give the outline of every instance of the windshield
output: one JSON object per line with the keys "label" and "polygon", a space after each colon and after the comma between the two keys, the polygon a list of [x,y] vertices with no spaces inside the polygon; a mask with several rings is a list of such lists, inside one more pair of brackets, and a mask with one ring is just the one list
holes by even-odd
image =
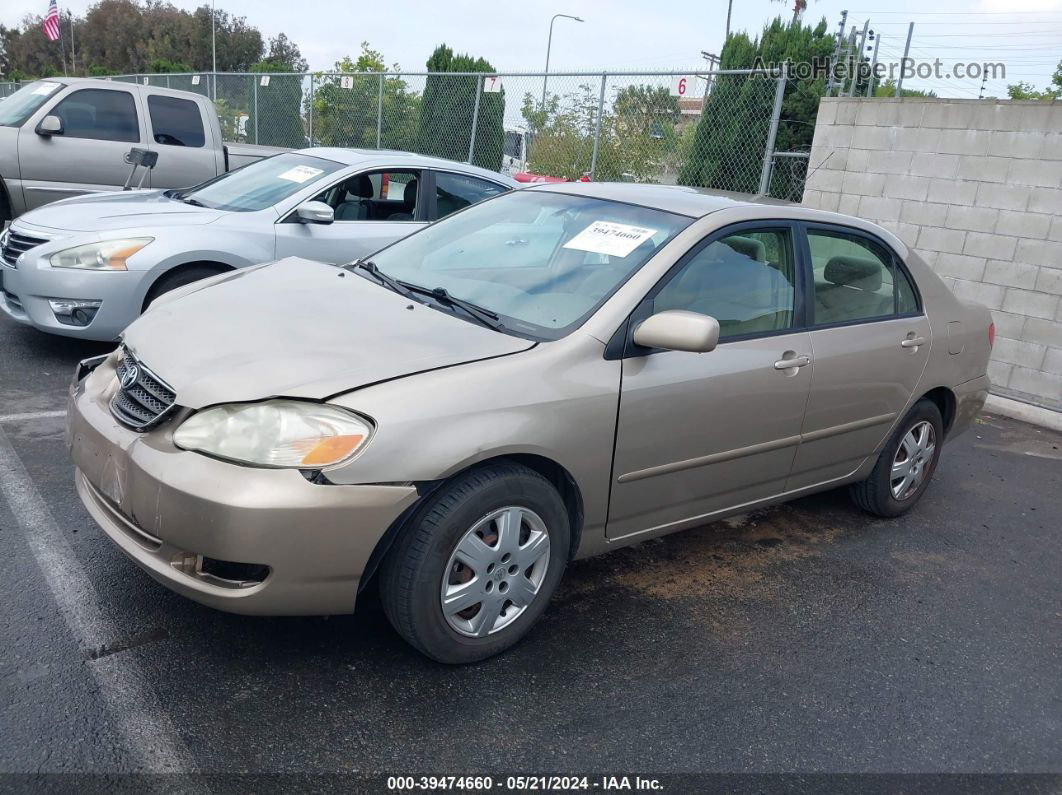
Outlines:
{"label": "windshield", "polygon": [[27,120],[54,92],[62,87],[61,83],[50,81],[38,81],[23,87],[0,102],[0,126],[19,126]]}
{"label": "windshield", "polygon": [[173,198],[213,209],[242,212],[263,210],[290,196],[300,190],[320,181],[328,175],[344,167],[342,163],[298,153],[287,153],[258,161],[192,188],[169,193]]}
{"label": "windshield", "polygon": [[400,281],[426,288],[443,288],[450,296],[468,301],[497,315],[507,331],[543,339],[558,339],[578,326],[661,247],[691,222],[690,218],[667,212],[605,200],[536,190],[514,192],[482,203],[447,218],[377,253],[372,258],[379,270]]}

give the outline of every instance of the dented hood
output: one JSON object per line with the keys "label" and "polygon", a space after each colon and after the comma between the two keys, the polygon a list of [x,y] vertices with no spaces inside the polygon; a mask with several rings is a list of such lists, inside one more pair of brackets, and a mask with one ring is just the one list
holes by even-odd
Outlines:
{"label": "dented hood", "polygon": [[218,403],[258,400],[276,396],[321,399],[377,382],[472,361],[515,353],[533,347],[533,342],[499,332],[405,298],[357,274],[309,260],[288,258],[269,265],[243,270],[190,286],[172,300],[162,300],[127,328],[123,336],[127,346],[140,361],[177,391],[177,404],[195,409]]}

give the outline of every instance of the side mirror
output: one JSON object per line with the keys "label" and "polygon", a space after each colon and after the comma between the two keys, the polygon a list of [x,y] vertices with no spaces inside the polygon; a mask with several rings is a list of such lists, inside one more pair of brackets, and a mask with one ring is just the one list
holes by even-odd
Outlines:
{"label": "side mirror", "polygon": [[37,134],[47,137],[54,135],[62,135],[64,131],[62,120],[57,115],[46,115],[37,126],[35,130]]}
{"label": "side mirror", "polygon": [[651,348],[703,353],[712,351],[717,345],[720,331],[719,323],[714,317],[689,311],[677,310],[669,310],[652,315],[640,324],[634,331],[633,340],[638,345]]}
{"label": "side mirror", "polygon": [[308,201],[298,207],[296,211],[296,216],[301,223],[330,224],[334,222],[334,212],[333,208],[324,202],[316,201]]}

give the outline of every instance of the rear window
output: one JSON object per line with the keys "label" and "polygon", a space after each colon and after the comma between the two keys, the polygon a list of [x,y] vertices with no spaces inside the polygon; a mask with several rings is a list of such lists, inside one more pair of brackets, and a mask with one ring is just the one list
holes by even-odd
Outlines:
{"label": "rear window", "polygon": [[148,99],[148,108],[155,142],[159,144],[190,147],[203,147],[205,143],[205,133],[199,108],[194,101],[167,96],[151,95]]}

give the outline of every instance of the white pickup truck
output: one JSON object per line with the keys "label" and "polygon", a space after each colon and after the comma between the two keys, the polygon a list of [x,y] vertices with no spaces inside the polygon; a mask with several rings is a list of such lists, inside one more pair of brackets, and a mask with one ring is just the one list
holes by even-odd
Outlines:
{"label": "white pickup truck", "polygon": [[52,78],[31,83],[0,102],[0,224],[42,204],[76,195],[122,189],[132,169],[126,158],[133,146],[157,153],[156,164],[146,176],[143,187],[172,188],[192,186],[261,158],[287,150],[274,147],[224,143],[214,105],[203,95],[143,85],[94,79]]}

